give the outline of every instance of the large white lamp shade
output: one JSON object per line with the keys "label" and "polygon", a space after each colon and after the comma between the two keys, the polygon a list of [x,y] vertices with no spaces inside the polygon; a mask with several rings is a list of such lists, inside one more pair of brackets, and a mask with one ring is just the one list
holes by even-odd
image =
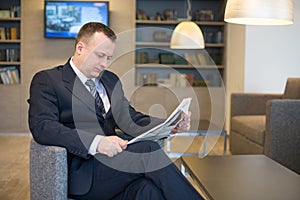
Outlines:
{"label": "large white lamp shade", "polygon": [[286,25],[293,24],[294,18],[293,8],[293,4],[292,0],[228,0],[225,11],[224,21],[231,23],[243,24],[254,25]]}
{"label": "large white lamp shade", "polygon": [[202,32],[198,25],[195,23],[191,21],[184,21],[179,23],[173,31],[170,43],[170,48],[175,49],[203,49],[205,48],[205,44]]}

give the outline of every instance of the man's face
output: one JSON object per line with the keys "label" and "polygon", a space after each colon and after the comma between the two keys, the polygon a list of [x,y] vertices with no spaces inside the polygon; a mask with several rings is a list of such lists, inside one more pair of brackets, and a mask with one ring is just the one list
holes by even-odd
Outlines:
{"label": "man's face", "polygon": [[110,40],[105,34],[96,32],[90,39],[86,44],[82,42],[82,46],[81,53],[79,57],[81,58],[80,66],[78,66],[79,70],[86,76],[89,78],[94,78],[98,77],[101,72],[108,66],[108,63],[112,56],[115,48],[115,43]]}

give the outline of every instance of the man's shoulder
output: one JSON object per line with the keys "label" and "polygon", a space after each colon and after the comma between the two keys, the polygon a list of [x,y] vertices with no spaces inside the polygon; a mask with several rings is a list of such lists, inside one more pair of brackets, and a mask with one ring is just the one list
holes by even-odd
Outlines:
{"label": "man's shoulder", "polygon": [[33,80],[48,80],[52,81],[53,78],[54,80],[55,78],[56,82],[58,77],[62,77],[62,71],[67,67],[66,63],[65,65],[60,65],[50,68],[46,68],[39,71],[34,74]]}
{"label": "man's shoulder", "polygon": [[50,68],[43,69],[37,72],[38,73],[52,73],[57,72],[62,70],[63,66],[64,65],[60,65],[58,66],[57,66]]}
{"label": "man's shoulder", "polygon": [[66,68],[68,67],[68,63],[67,63],[63,65],[59,65],[54,67],[42,69],[36,73],[37,75],[40,74],[49,74],[58,73],[62,71]]}

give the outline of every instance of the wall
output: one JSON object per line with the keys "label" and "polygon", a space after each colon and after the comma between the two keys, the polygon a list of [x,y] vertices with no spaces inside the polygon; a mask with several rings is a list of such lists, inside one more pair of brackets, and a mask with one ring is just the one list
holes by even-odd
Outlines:
{"label": "wall", "polygon": [[255,26],[246,26],[245,63],[245,78],[244,85],[245,83],[244,92],[270,93],[283,93],[287,77],[300,77],[300,60],[299,56],[300,36],[300,0],[294,0],[294,24],[287,26],[261,26],[263,27]]}
{"label": "wall", "polygon": [[230,98],[231,93],[244,92],[244,72],[245,50],[245,26],[233,24],[228,24],[227,52],[226,77],[226,95],[227,93],[226,101],[227,99],[226,106],[227,110],[226,111],[226,120],[225,129],[229,131],[229,126],[230,112],[229,108],[230,108]]}
{"label": "wall", "polygon": [[[1,86],[0,107],[1,112],[0,117],[0,132],[28,132],[27,115],[28,105],[26,101],[28,99],[29,87],[33,75],[39,70],[52,67],[60,64],[64,64],[73,53],[74,47],[74,40],[70,39],[45,39],[43,35],[44,18],[43,16],[44,0],[21,0],[22,12],[22,25],[21,30],[22,46],[21,59],[22,63],[21,70],[21,74],[22,84],[14,86]],[[121,0],[110,0],[110,27],[118,34],[122,33],[125,30],[130,30],[134,28],[135,8],[135,1],[129,0],[126,4]],[[112,70],[119,74],[121,74],[133,67],[134,61],[133,54],[129,52],[114,63],[113,62]],[[118,49],[133,48],[134,42],[134,36],[131,31],[125,35],[126,38],[124,42],[118,44]]]}

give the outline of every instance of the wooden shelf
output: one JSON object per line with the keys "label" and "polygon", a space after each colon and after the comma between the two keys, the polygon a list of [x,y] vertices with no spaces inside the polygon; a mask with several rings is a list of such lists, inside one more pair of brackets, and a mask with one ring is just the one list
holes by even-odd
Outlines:
{"label": "wooden shelf", "polygon": [[[12,90],[18,90],[20,84],[19,83],[17,84],[13,83],[15,84],[2,84],[1,82],[0,87],[0,88],[4,90],[9,90],[7,91]],[[7,88],[8,86],[9,88],[10,89]]]}
{"label": "wooden shelf", "polygon": [[10,62],[0,61],[0,65],[19,65],[22,63],[20,62]]}
{"label": "wooden shelf", "polygon": [[[170,46],[170,42],[146,42],[138,41],[137,43],[136,41],[136,46],[142,46],[157,47],[168,47]],[[223,47],[226,45],[223,43],[206,43],[205,46],[208,47]]]}
{"label": "wooden shelf", "polygon": [[206,42],[205,47],[225,47],[225,44],[223,43],[207,43]]}
{"label": "wooden shelf", "polygon": [[19,39],[15,40],[0,40],[0,43],[19,43],[22,41]]}
{"label": "wooden shelf", "polygon": [[1,17],[3,18],[0,17],[0,21],[7,21],[12,22],[13,21],[20,22],[21,20],[22,19],[18,17],[12,18],[5,18]]}
{"label": "wooden shelf", "polygon": [[[192,86],[192,87],[195,91],[196,92],[203,91],[207,91],[209,87],[209,90],[214,91],[219,91],[225,89],[221,86]],[[191,88],[189,87],[182,87],[168,86],[169,89],[174,90],[183,91],[187,89],[185,88]],[[161,84],[156,86],[152,85],[154,86],[145,85],[141,86],[144,88],[160,88],[164,87],[164,84]]]}
{"label": "wooden shelf", "polygon": [[175,25],[179,23],[179,21],[169,21],[171,20],[166,21],[150,20],[136,20],[136,24],[147,24],[152,25],[150,24],[157,25],[161,25],[159,24],[164,25]]}
{"label": "wooden shelf", "polygon": [[144,64],[136,64],[135,67],[140,68],[185,68],[190,69],[188,68],[201,69],[224,69],[224,66],[222,65],[202,65],[198,66],[186,65],[167,64],[151,63],[148,63]]}
{"label": "wooden shelf", "polygon": [[[173,20],[175,21],[168,20],[164,21],[152,20],[136,20],[136,24],[143,24],[148,25],[146,24],[153,25],[176,25],[182,21],[177,21]],[[226,23],[225,22],[215,21],[194,21],[196,24],[206,26],[225,26]]]}
{"label": "wooden shelf", "polygon": [[204,26],[225,26],[226,24],[226,22],[216,21],[195,21],[196,24]]}
{"label": "wooden shelf", "polygon": [[145,46],[156,47],[154,46],[159,47],[167,47],[171,44],[168,42],[136,42],[136,46]]}

